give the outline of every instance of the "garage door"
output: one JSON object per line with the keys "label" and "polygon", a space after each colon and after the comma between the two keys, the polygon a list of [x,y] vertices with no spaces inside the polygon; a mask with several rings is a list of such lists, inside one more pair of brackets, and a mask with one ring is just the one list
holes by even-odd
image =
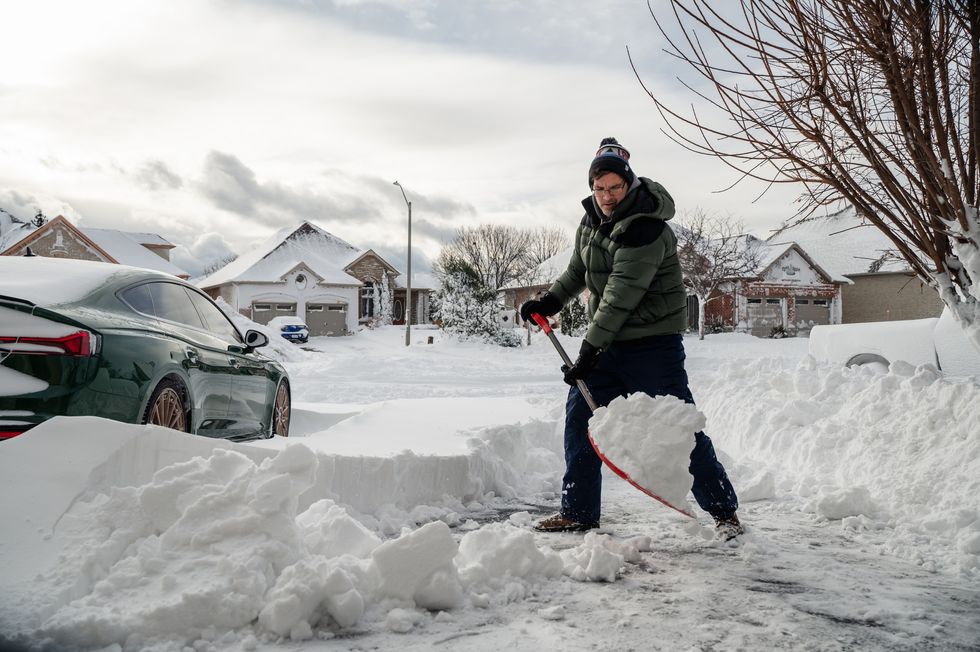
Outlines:
{"label": "garage door", "polygon": [[309,303],[306,307],[306,321],[311,336],[340,336],[347,334],[347,305],[340,303]]}
{"label": "garage door", "polygon": [[253,301],[252,306],[252,320],[260,324],[268,324],[273,318],[283,316],[296,316],[296,303],[273,302]]}
{"label": "garage door", "polygon": [[830,323],[829,301],[825,299],[795,298],[795,321],[796,321],[799,335],[806,335],[814,325],[826,325]]}
{"label": "garage door", "polygon": [[751,334],[760,337],[769,337],[774,327],[783,323],[781,300],[769,298],[748,298],[748,314]]}

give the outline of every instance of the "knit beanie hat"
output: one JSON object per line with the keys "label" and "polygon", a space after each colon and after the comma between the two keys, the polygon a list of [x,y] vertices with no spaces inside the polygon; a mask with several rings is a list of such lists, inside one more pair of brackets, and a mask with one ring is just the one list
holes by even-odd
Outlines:
{"label": "knit beanie hat", "polygon": [[608,137],[602,140],[599,148],[589,168],[588,182],[591,190],[595,178],[605,172],[613,172],[623,178],[629,187],[636,178],[628,163],[630,155],[629,151],[619,144],[616,138]]}

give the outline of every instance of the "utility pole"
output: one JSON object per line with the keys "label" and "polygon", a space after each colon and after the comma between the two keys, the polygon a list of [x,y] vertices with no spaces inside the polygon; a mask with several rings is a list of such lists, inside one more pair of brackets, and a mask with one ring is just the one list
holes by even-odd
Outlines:
{"label": "utility pole", "polygon": [[412,320],[412,297],[411,274],[412,247],[411,243],[412,227],[412,203],[408,200],[404,189],[397,180],[393,183],[400,189],[408,209],[408,226],[407,259],[406,307],[405,312],[406,322],[405,345],[410,346],[411,333],[410,328]]}

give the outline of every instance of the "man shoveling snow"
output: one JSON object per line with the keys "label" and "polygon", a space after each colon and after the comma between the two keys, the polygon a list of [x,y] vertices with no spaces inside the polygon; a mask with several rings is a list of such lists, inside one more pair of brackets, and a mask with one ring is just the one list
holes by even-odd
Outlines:
{"label": "man shoveling snow", "polygon": [[[523,303],[520,317],[529,322],[535,313],[546,317],[557,314],[566,303],[588,288],[590,324],[576,361],[563,367],[565,382],[572,386],[567,399],[564,441],[566,464],[560,513],[537,524],[541,531],[582,531],[600,526],[601,460],[589,439],[589,420],[593,412],[576,382],[583,381],[599,406],[607,406],[614,398],[640,392],[653,396],[672,396],[693,405],[684,364],[685,356],[681,333],[687,328],[687,301],[677,254],[677,238],[666,223],[674,214],[673,199],[660,184],[635,175],[629,165],[629,152],[613,138],[604,138],[589,168],[588,180],[592,194],[582,202],[586,212],[575,235],[575,245],[567,268],[542,298]],[[714,517],[720,537],[730,539],[744,532],[736,514],[739,501],[722,465],[717,459],[710,439],[698,429],[688,468],[693,478],[692,490],[699,506]],[[655,436],[658,424],[650,423],[651,436]]]}

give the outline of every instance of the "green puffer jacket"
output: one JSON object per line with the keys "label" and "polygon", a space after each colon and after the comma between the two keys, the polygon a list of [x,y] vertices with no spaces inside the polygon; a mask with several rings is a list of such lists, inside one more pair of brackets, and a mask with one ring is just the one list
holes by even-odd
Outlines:
{"label": "green puffer jacket", "polygon": [[588,307],[591,323],[585,339],[596,348],[605,349],[614,341],[623,341],[658,335],[682,333],[687,327],[687,300],[677,253],[677,237],[665,222],[674,216],[674,200],[660,184],[641,177],[609,218],[604,217],[591,196],[582,201],[586,213],[575,235],[575,245],[568,267],[548,291],[564,304],[587,288],[590,293]]}

